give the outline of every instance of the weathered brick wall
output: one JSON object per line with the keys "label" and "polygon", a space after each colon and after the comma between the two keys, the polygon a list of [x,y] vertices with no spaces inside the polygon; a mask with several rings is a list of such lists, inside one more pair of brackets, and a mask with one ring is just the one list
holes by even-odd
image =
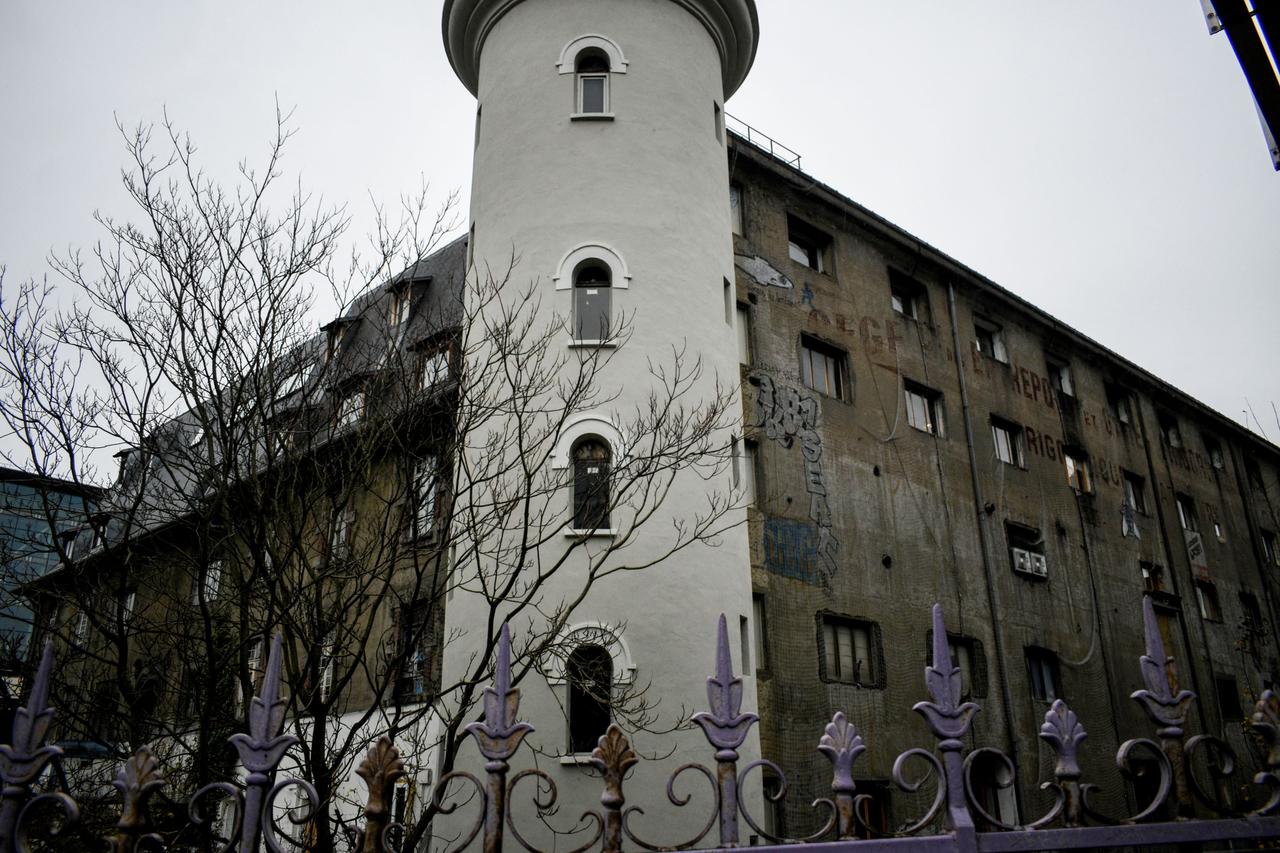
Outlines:
{"label": "weathered brick wall", "polygon": [[[766,603],[768,662],[759,673],[763,753],[786,769],[791,787],[784,829],[795,834],[813,827],[808,803],[829,789],[829,767],[813,749],[831,713],[842,709],[860,726],[870,748],[857,767],[857,779],[888,780],[896,755],[913,746],[932,746],[926,727],[909,709],[925,695],[923,680],[930,604],[942,602],[950,631],[980,643],[986,686],[973,732],[973,744],[1016,748],[1024,821],[1043,813],[1038,783],[1052,774],[1052,757],[1036,736],[1048,703],[1032,698],[1024,650],[1030,645],[1057,652],[1063,694],[1090,732],[1084,762],[1086,778],[1104,787],[1100,802],[1113,813],[1131,813],[1137,805],[1113,762],[1121,740],[1154,734],[1128,693],[1140,687],[1142,560],[1165,567],[1163,620],[1183,685],[1204,696],[1189,729],[1227,735],[1248,769],[1256,761],[1233,721],[1222,731],[1214,678],[1234,677],[1245,707],[1275,672],[1274,573],[1261,567],[1258,530],[1278,527],[1265,492],[1244,486],[1237,461],[1260,453],[1263,484],[1275,493],[1275,457],[1184,398],[1172,396],[1128,365],[1002,292],[939,262],[937,254],[736,140],[730,151],[732,179],[742,187],[743,234],[734,239],[738,260],[737,296],[751,318],[751,365],[744,366],[746,415],[757,450],[758,499],[751,517],[753,584]],[[829,683],[821,678],[817,617],[823,611],[876,623],[883,650],[882,687]],[[1174,492],[1193,497],[1224,621],[1204,621],[1197,608]],[[802,334],[847,353],[848,391],[843,401],[804,386],[799,367]],[[902,403],[904,379],[941,392],[946,432],[939,438],[911,427]],[[1048,571],[1043,580],[1013,572],[1005,522],[1040,530]],[[788,258],[788,213],[832,237],[823,273]],[[928,309],[917,321],[895,313],[890,305],[890,267],[924,286]],[[1241,649],[1241,590],[1256,594],[1268,619],[1257,660]],[[997,460],[990,423],[992,415],[1024,427],[1024,467]],[[1144,479],[1146,511],[1135,518],[1140,537],[1123,535],[1123,470]],[[1062,455],[1064,443],[1086,450],[1093,474],[1093,493],[1080,495],[1068,485]],[[975,350],[975,317],[1003,327],[1007,365]],[[1133,423],[1123,427],[1107,409],[1107,383],[1117,383],[1135,394]],[[1170,450],[1158,438],[1156,406],[1179,417],[1186,451]],[[1045,353],[1069,364],[1075,396],[1065,401],[1053,389]],[[981,504],[976,503],[960,386],[962,372],[968,393]],[[891,820],[896,824],[923,812],[921,796],[893,795]],[[1201,432],[1223,443],[1226,468],[1213,468]],[[986,526],[992,595],[988,594],[978,524]],[[955,285],[958,353],[948,308],[948,281]],[[1010,701],[1000,694],[1003,668]]]}

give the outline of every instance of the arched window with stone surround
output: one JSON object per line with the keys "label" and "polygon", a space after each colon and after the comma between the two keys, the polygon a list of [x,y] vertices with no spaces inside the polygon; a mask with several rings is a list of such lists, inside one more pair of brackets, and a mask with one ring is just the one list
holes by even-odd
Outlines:
{"label": "arched window with stone surround", "polygon": [[588,47],[579,52],[575,60],[576,94],[576,112],[583,115],[598,115],[610,113],[610,74],[612,70],[610,58],[605,51],[597,47]]}
{"label": "arched window with stone surround", "polygon": [[612,282],[609,265],[592,259],[581,262],[575,269],[573,277],[574,293],[573,320],[575,341],[606,341],[610,339]]}
{"label": "arched window with stone surround", "polygon": [[595,436],[587,436],[577,442],[573,449],[573,529],[583,531],[605,530],[609,528],[611,495],[610,483],[611,453],[607,442]]}
{"label": "arched window with stone surround", "polygon": [[571,652],[566,661],[566,677],[568,688],[567,705],[569,748],[570,753],[589,753],[595,748],[600,737],[604,735],[611,721],[612,684],[614,675],[612,658],[608,650],[598,645],[584,643]]}

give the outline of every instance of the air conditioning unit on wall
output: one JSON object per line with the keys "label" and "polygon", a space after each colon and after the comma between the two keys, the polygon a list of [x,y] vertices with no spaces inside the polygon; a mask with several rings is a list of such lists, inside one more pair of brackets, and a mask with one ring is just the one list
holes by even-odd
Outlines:
{"label": "air conditioning unit on wall", "polygon": [[1020,548],[1012,548],[1013,564],[1015,571],[1039,578],[1047,578],[1047,562],[1044,555]]}

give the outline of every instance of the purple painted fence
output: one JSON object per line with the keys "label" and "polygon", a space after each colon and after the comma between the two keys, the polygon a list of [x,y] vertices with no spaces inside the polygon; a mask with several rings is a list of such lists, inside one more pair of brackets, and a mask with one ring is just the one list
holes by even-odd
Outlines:
{"label": "purple painted fence", "polygon": [[[590,758],[604,779],[599,809],[584,813],[587,840],[569,852],[739,847],[742,823],[774,846],[757,850],[803,847],[810,851],[1016,851],[1242,842],[1273,847],[1280,835],[1280,696],[1268,690],[1257,703],[1250,725],[1268,747],[1264,768],[1252,781],[1266,789],[1267,802],[1253,813],[1235,813],[1224,793],[1236,761],[1228,745],[1207,735],[1185,736],[1186,713],[1195,694],[1171,691],[1165,667],[1168,663],[1150,599],[1144,599],[1146,653],[1139,661],[1146,688],[1132,694],[1155,727],[1155,740],[1139,737],[1122,743],[1115,760],[1126,769],[1139,749],[1156,759],[1160,776],[1157,794],[1140,812],[1118,822],[1097,813],[1089,799],[1096,786],[1084,781],[1077,756],[1087,734],[1074,712],[1060,699],[1046,712],[1040,734],[1058,756],[1053,779],[1040,786],[1055,796],[1048,813],[1024,825],[1008,826],[985,810],[976,794],[975,768],[980,757],[996,760],[1012,774],[1013,762],[998,749],[964,749],[977,704],[962,701],[961,670],[952,665],[941,607],[934,605],[932,663],[924,672],[930,700],[915,704],[937,741],[935,749],[908,749],[894,763],[894,783],[911,794],[932,778],[936,793],[923,814],[893,834],[879,837],[863,816],[866,798],[855,786],[853,767],[867,748],[854,722],[837,712],[816,745],[832,766],[831,795],[814,803],[825,811],[824,826],[804,839],[771,836],[747,809],[741,791],[750,772],[767,769],[784,781],[770,799],[781,802],[787,789],[780,768],[765,759],[738,766],[739,750],[759,717],[741,712],[742,682],[732,671],[725,617],[718,627],[715,674],[708,679],[709,710],[693,716],[714,751],[715,768],[694,762],[675,769],[671,781],[688,772],[703,775],[717,794],[716,805],[699,833],[678,845],[660,846],[640,837],[627,822],[638,809],[625,805],[624,776],[640,760],[621,729],[611,725]],[[297,739],[283,733],[284,703],[280,696],[280,637],[273,641],[261,696],[252,699],[247,733],[231,737],[246,774],[239,783],[219,782],[198,791],[188,803],[192,825],[211,833],[212,800],[222,798],[232,804],[233,832],[215,846],[223,851],[280,851],[292,841],[275,821],[279,793],[294,787],[313,805],[317,794],[303,779],[276,779],[278,767]],[[452,783],[473,786],[480,813],[452,849],[458,852],[479,842],[486,853],[520,849],[541,853],[524,838],[507,804],[523,779],[540,779],[548,793],[534,803],[542,813],[555,808],[555,786],[543,771],[528,768],[509,777],[510,763],[533,726],[519,719],[519,691],[511,687],[510,637],[503,626],[494,685],[483,693],[484,718],[466,727],[485,760],[484,779],[463,771],[448,774],[437,784],[432,802],[447,814],[458,806],[441,800]],[[39,781],[62,751],[44,742],[54,713],[47,705],[53,651],[46,645],[27,706],[16,713],[11,745],[0,746],[0,853],[27,850],[32,825],[52,838],[56,825],[33,816],[59,809],[63,832],[79,819],[77,804],[66,792],[38,790]],[[165,784],[145,746],[126,763],[114,783],[123,801],[116,836],[103,842],[118,853],[166,849],[164,840],[149,824],[147,803]],[[357,771],[369,788],[364,830],[356,848],[372,853],[394,849],[404,829],[390,820],[389,793],[405,765],[389,736],[377,740]],[[1213,752],[1209,767],[1219,790],[1206,792],[1191,769],[1195,757]],[[1178,814],[1213,813],[1217,818],[1143,822],[1168,807]],[[925,778],[908,779],[903,767],[912,760],[930,769]],[[675,808],[685,805],[668,783],[667,795]],[[994,829],[979,833],[977,821]]]}

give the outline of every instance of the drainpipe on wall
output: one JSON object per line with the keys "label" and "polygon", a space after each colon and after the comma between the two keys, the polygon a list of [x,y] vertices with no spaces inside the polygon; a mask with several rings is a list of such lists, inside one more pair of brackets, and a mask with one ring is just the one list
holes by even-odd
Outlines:
{"label": "drainpipe on wall", "polygon": [[[1132,408],[1137,421],[1152,487],[1152,495],[1160,537],[1164,550],[1174,594],[1179,595],[1180,607],[1178,625],[1188,657],[1192,656],[1193,647],[1184,607],[1189,604],[1194,614],[1199,615],[1198,603],[1195,599],[1194,579],[1188,596],[1183,596],[1175,568],[1182,560],[1175,561],[1175,553],[1167,531],[1161,491],[1161,481],[1157,474],[1148,433],[1140,403]],[[1204,710],[1205,706],[1198,670],[1192,658],[1187,661],[1186,670],[1190,677],[1192,690],[1202,699],[1199,704],[1202,725],[1205,720]],[[1212,676],[1212,663],[1202,621],[1200,629],[1204,658]],[[1169,483],[1172,487],[1172,476],[1166,463],[1166,473],[1170,473]],[[1186,553],[1184,544],[1182,554]]]}
{"label": "drainpipe on wall", "polygon": [[[1005,734],[1008,746],[1008,754],[1012,762],[1015,778],[1020,778],[1017,743],[1013,719],[1013,706],[995,587],[983,498],[979,477],[979,469],[970,414],[970,406],[959,335],[954,284],[948,280],[948,310],[952,333],[956,367],[959,383],[966,442],[969,461],[974,502],[975,517],[979,537],[983,569],[1003,711]],[[1016,800],[1021,800],[1019,788],[1014,786]]]}

